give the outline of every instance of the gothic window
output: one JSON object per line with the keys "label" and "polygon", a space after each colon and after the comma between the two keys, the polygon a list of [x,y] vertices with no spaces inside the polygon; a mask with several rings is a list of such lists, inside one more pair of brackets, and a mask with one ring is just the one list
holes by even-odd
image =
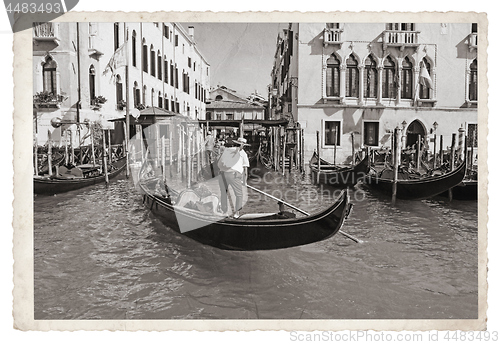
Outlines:
{"label": "gothic window", "polygon": [[120,75],[116,75],[116,85],[115,83],[116,91],[116,103],[119,104],[123,99],[123,86],[122,81]]}
{"label": "gothic window", "polygon": [[137,82],[134,82],[134,107],[137,107],[141,102],[141,100],[140,89]]}
{"label": "gothic window", "polygon": [[162,58],[159,50],[158,49],[157,62],[157,75],[158,79],[162,80]]}
{"label": "gothic window", "polygon": [[395,98],[396,92],[396,73],[395,64],[389,55],[384,61],[384,64],[382,76],[382,98]]}
{"label": "gothic window", "polygon": [[159,108],[163,108],[163,99],[161,93],[162,92],[158,92],[158,106]]}
{"label": "gothic window", "polygon": [[46,61],[43,65],[43,91],[51,93],[55,95],[57,94],[56,75],[56,68],[57,66],[55,62],[51,57],[47,57]]}
{"label": "gothic window", "polygon": [[326,80],[326,97],[335,96],[340,96],[340,61],[336,57],[332,55],[327,61]]}
{"label": "gothic window", "polygon": [[402,85],[401,94],[401,98],[404,99],[412,99],[413,89],[413,67],[411,62],[407,56],[403,61],[402,66],[402,80],[401,87]]}
{"label": "gothic window", "polygon": [[150,51],[150,73],[154,78],[155,74],[155,68],[156,62],[155,64],[156,56],[154,49],[152,44],[151,46]]}
{"label": "gothic window", "polygon": [[346,97],[359,97],[359,77],[358,64],[353,55],[350,55],[346,62],[347,67],[346,72]]}
{"label": "gothic window", "polygon": [[378,73],[376,63],[371,54],[366,60],[365,63],[364,86],[364,96],[367,98],[376,98],[378,89]]}
{"label": "gothic window", "polygon": [[136,43],[137,37],[136,39],[136,34],[135,29],[132,33],[132,64],[135,68],[137,65],[137,50]]}
{"label": "gothic window", "polygon": [[[419,82],[419,98],[422,99],[430,99],[430,88],[423,84]],[[430,64],[426,58],[425,57],[422,61],[420,68],[424,68],[427,70],[427,74],[430,76],[430,71],[431,69]]]}
{"label": "gothic window", "polygon": [[148,72],[148,48],[146,43],[144,39],[143,41],[142,52],[142,60],[143,70],[144,72]]}
{"label": "gothic window", "polygon": [[478,99],[478,74],[477,61],[478,60],[474,59],[470,66],[469,85],[469,100],[472,101],[477,101]]}
{"label": "gothic window", "polygon": [[96,96],[95,83],[95,75],[96,75],[94,66],[92,64],[89,69],[89,91],[91,103],[92,103]]}

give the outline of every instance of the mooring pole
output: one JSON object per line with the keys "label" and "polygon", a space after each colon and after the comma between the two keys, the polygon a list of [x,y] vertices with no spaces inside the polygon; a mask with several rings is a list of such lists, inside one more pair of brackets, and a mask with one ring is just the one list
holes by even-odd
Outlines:
{"label": "mooring pole", "polygon": [[105,129],[103,129],[103,134],[102,138],[103,142],[103,158],[102,156],[103,162],[103,166],[105,178],[105,182],[107,186],[109,182],[108,173],[107,162],[106,143],[106,136]]}
{"label": "mooring pole", "polygon": [[319,183],[320,179],[321,166],[320,149],[320,135],[319,131],[316,132],[317,142],[317,148],[318,166],[318,170],[316,179],[316,183],[320,184]]}
{"label": "mooring pole", "polygon": [[397,191],[398,169],[399,159],[398,155],[399,143],[399,128],[396,127],[394,130],[393,143],[394,150],[393,153],[393,173],[392,194],[392,205],[395,205],[396,201]]}

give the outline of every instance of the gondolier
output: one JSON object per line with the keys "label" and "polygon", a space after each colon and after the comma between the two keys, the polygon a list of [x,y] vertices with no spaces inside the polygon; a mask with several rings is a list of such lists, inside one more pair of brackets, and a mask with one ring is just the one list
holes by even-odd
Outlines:
{"label": "gondolier", "polygon": [[237,147],[226,147],[218,162],[218,166],[220,170],[219,181],[219,185],[221,193],[221,209],[224,214],[228,211],[228,207],[227,203],[228,199],[227,193],[229,186],[231,186],[236,197],[234,218],[239,218],[239,211],[241,210],[243,202],[243,186],[246,186],[247,169],[249,166],[248,154],[243,150],[244,146],[248,146],[247,142],[245,138],[240,137],[232,142]]}

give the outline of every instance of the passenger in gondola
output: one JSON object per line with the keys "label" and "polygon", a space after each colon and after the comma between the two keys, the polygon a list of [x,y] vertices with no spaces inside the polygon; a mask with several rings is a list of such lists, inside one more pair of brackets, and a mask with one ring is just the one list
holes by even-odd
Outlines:
{"label": "passenger in gondola", "polygon": [[237,147],[226,147],[218,162],[218,166],[220,170],[219,181],[219,185],[221,193],[221,211],[226,214],[228,211],[228,197],[227,193],[230,185],[231,186],[236,197],[234,218],[239,218],[241,209],[243,205],[243,187],[246,187],[247,170],[249,166],[249,161],[247,153],[244,151],[244,147],[248,145],[245,138],[240,137],[232,142]]}

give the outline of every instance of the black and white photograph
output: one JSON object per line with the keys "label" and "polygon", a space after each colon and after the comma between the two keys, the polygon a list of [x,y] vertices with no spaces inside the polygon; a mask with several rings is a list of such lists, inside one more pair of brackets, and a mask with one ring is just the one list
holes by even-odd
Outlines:
{"label": "black and white photograph", "polygon": [[[443,14],[424,21],[403,13],[388,15],[381,21],[323,13],[317,16],[295,15],[233,21],[223,16],[177,16],[163,13],[150,20],[133,20],[133,16],[82,16],[77,20],[36,21],[21,42],[31,50],[28,74],[33,83],[22,87],[24,104],[32,101],[32,131],[23,131],[23,181],[31,181],[21,190],[31,192],[32,260],[33,327],[59,321],[221,320],[250,321],[242,329],[266,329],[265,324],[253,325],[252,320],[283,320],[396,321],[376,326],[386,330],[483,329],[486,322],[485,251],[487,194],[485,85],[486,16],[472,13],[465,15]],[[55,323],[53,329],[86,329],[84,324],[74,327]]]}

